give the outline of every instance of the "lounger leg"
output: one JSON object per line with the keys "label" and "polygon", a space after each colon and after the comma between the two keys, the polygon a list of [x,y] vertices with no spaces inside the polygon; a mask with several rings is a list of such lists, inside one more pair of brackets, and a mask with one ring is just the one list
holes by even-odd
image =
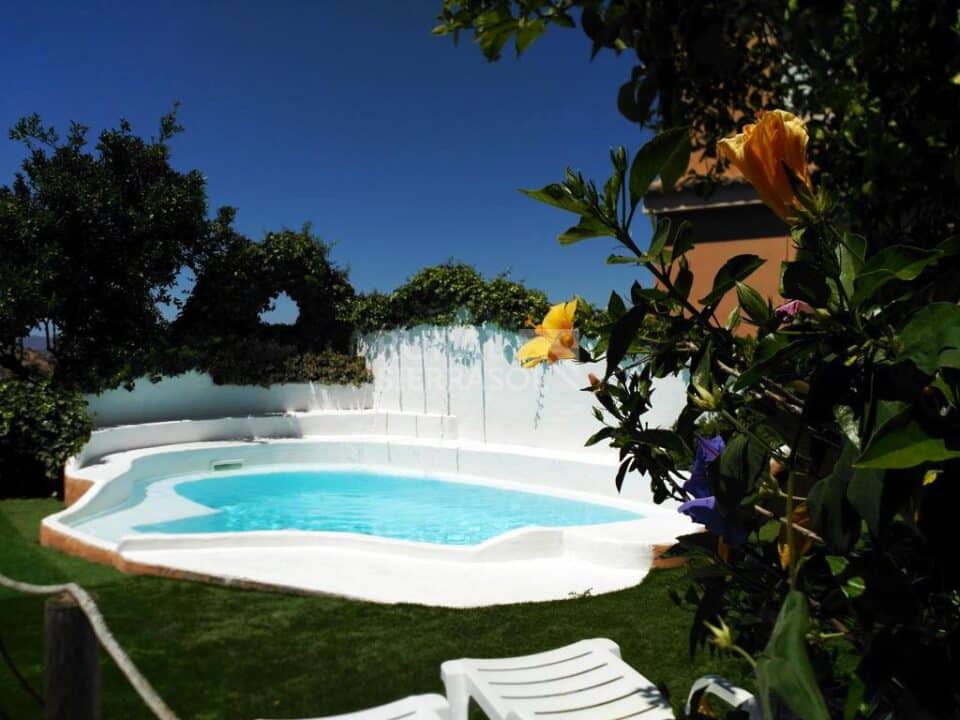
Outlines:
{"label": "lounger leg", "polygon": [[466,675],[458,661],[450,661],[442,664],[441,673],[446,692],[446,696],[451,710],[451,720],[468,720],[469,694]]}

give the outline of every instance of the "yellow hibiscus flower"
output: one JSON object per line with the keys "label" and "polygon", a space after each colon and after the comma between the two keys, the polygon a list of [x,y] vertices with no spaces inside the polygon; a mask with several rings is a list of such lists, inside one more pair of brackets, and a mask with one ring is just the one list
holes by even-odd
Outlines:
{"label": "yellow hibiscus flower", "polygon": [[574,333],[574,318],[578,301],[576,296],[573,300],[552,306],[540,324],[536,325],[534,329],[536,337],[525,344],[518,352],[517,357],[523,367],[532,368],[543,362],[554,363],[559,360],[575,358],[576,339]]}
{"label": "yellow hibiscus flower", "polygon": [[754,187],[762,201],[784,220],[794,214],[796,198],[784,165],[788,167],[807,187],[811,188],[806,156],[808,137],[804,122],[793,114],[780,109],[760,114],[756,123],[745,125],[742,133],[718,141],[719,153],[728,159]]}

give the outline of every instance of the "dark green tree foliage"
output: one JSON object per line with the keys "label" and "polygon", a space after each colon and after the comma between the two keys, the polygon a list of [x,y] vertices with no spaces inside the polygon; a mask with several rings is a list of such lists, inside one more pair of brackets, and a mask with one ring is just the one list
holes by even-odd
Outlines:
{"label": "dark green tree foliage", "polygon": [[87,440],[91,430],[91,423],[86,413],[85,403],[80,395],[54,386],[49,379],[32,376],[20,379],[0,379],[0,497],[49,496],[55,493],[62,496],[62,478],[64,464],[68,458],[77,453]]}
{"label": "dark green tree foliage", "polygon": [[905,2],[786,0],[445,0],[436,33],[454,36],[470,30],[487,58],[494,61],[512,38],[519,54],[550,26],[579,27],[591,41],[593,55],[606,50],[635,57],[635,64],[615,99],[625,118],[658,130],[682,125],[693,127],[694,148],[715,159],[715,142],[764,109],[784,107],[811,122],[811,161],[822,171],[822,181],[850,201],[843,204],[852,230],[869,237],[879,247],[902,242],[929,248],[960,209],[960,129],[953,119],[960,104],[960,86],[953,80],[960,71],[960,39],[955,2],[940,0]]}
{"label": "dark green tree foliage", "polygon": [[[268,384],[273,382],[324,381],[357,383],[370,379],[362,359],[350,356],[353,327],[351,322],[354,294],[346,273],[329,259],[329,248],[313,234],[309,225],[296,232],[289,230],[268,233],[262,242],[256,243],[232,231],[229,215],[220,217],[215,230],[216,246],[204,260],[192,292],[171,330],[172,348],[158,364],[158,370],[173,373],[194,367],[209,371],[216,382]],[[280,292],[285,292],[298,304],[299,314],[295,324],[265,324],[260,318]]]}
{"label": "dark green tree foliage", "polygon": [[[612,294],[594,356],[607,362],[606,376],[594,394],[611,418],[588,442],[608,441],[621,452],[618,486],[647,476],[656,499],[703,500],[712,530],[682,539],[694,582],[682,603],[695,609],[690,650],[709,642],[752,655],[766,718],[960,719],[960,564],[956,557],[960,486],[960,292],[956,279],[960,186],[960,32],[955,2],[656,1],[476,0],[444,3],[440,33],[473,30],[486,56],[495,58],[510,37],[521,51],[550,24],[581,25],[595,48],[636,53],[637,66],[618,98],[625,116],[663,131],[629,161],[625,150],[612,152],[612,175],[601,187],[576,173],[527,195],[572,214],[576,224],[558,237],[564,243],[613,236],[625,249],[607,262],[638,264],[658,280],[654,288],[635,284],[628,299]],[[658,174],[668,188],[686,165],[688,132],[672,126],[691,126],[694,143],[711,155],[714,141],[756,110],[779,106],[809,118],[815,192],[798,189],[801,206],[792,231],[798,255],[781,269],[781,293],[803,304],[778,312],[748,282],[763,259],[746,255],[728,259],[705,297],[691,297],[690,227],[660,220],[648,247],[640,247],[631,233],[636,210]],[[653,403],[652,379],[681,373],[690,378],[687,403],[673,428],[649,427],[643,416]],[[722,434],[727,446],[699,479],[712,495],[695,495],[685,476],[698,434]],[[727,320],[713,316],[718,301],[736,291],[739,311]],[[752,326],[754,338],[734,332],[742,322]],[[733,632],[712,632],[724,620]]]}
{"label": "dark green tree foliage", "polygon": [[5,366],[17,372],[15,350],[26,329],[43,326],[51,337],[51,350],[56,360],[58,383],[94,390],[115,385],[124,377],[143,372],[149,349],[163,343],[165,326],[157,304],[171,302],[171,291],[180,270],[191,265],[206,249],[208,239],[204,179],[198,171],[182,173],[171,168],[169,141],[181,129],[173,113],[162,118],[158,137],[148,141],[134,135],[128,122],[100,134],[94,153],[87,149],[87,129],[74,122],[64,142],[35,115],[22,119],[11,131],[10,138],[24,142],[30,151],[11,187],[0,190],[0,269],[5,281],[1,328]]}
{"label": "dark green tree foliage", "polygon": [[355,324],[360,331],[364,331],[429,324],[441,325],[494,323],[506,329],[521,329],[529,319],[539,320],[550,306],[542,291],[529,289],[501,274],[488,281],[474,268],[466,264],[450,261],[444,264],[426,268],[418,272],[391,294],[373,293],[359,297],[355,309]]}
{"label": "dark green tree foliage", "polygon": [[19,211],[22,199],[18,199],[10,188],[0,186],[0,241],[2,245],[0,252],[0,369],[21,377],[26,374],[23,340],[36,327],[38,319],[48,316],[49,303],[43,292],[50,263],[45,255],[50,249],[34,241],[28,222]]}

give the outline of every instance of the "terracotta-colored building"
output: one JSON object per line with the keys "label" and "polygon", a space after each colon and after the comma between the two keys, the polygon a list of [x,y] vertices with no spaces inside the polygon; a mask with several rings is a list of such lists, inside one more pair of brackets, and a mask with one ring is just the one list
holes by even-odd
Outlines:
{"label": "terracotta-colored building", "polygon": [[[722,184],[706,199],[698,196],[689,184],[681,183],[672,193],[663,193],[661,188],[655,186],[645,198],[645,212],[650,215],[669,217],[675,225],[684,220],[691,221],[695,247],[685,255],[695,278],[689,298],[694,302],[711,291],[716,273],[728,259],[741,254],[755,254],[767,261],[745,281],[777,305],[783,301],[779,293],[780,263],[791,257],[793,250],[788,228],[775,214],[762,203],[754,189],[737,173],[733,172],[725,176]],[[716,315],[722,323],[737,303],[736,292],[730,291],[720,303]]]}

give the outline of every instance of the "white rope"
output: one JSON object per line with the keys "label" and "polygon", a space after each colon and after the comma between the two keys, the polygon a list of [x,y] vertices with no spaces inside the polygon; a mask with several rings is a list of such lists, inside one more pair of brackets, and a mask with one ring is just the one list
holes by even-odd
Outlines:
{"label": "white rope", "polygon": [[0,574],[0,585],[19,592],[37,595],[57,595],[65,593],[73,597],[88,619],[96,637],[112,658],[144,702],[159,720],[178,720],[177,716],[166,704],[136,667],[132,661],[116,640],[106,624],[101,613],[90,595],[81,587],[73,583],[58,585],[35,585],[17,581]]}

